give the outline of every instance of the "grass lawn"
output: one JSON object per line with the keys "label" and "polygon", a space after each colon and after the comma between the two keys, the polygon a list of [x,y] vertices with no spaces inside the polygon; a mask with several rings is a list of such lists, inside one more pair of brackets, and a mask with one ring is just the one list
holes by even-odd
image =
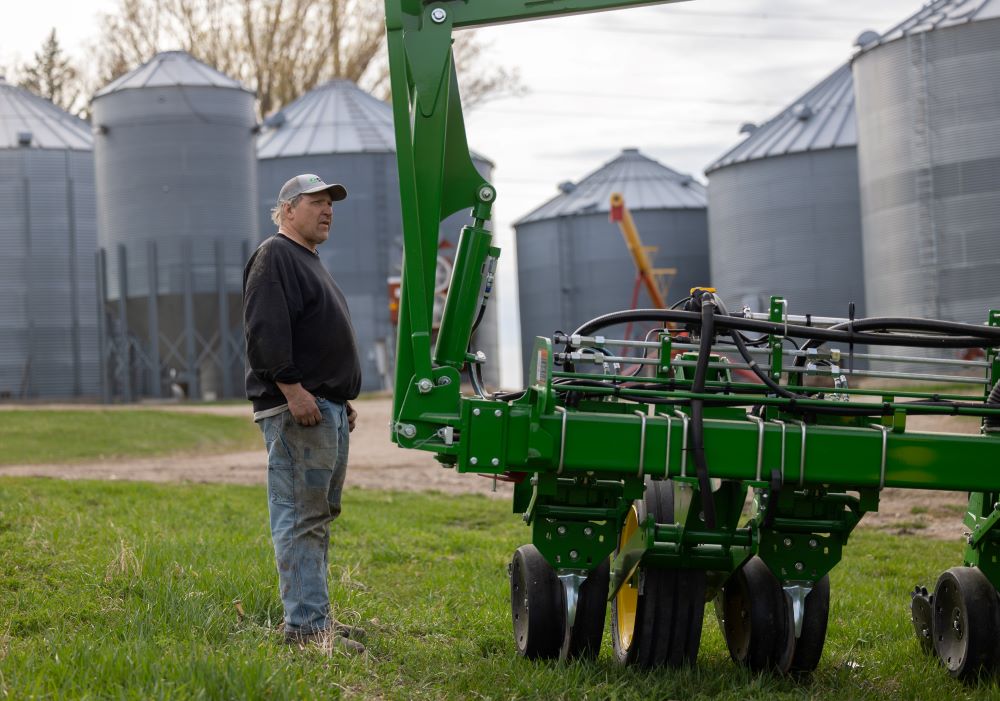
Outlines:
{"label": "grass lawn", "polygon": [[960,557],[960,545],[864,532],[856,534],[834,574],[829,637],[820,667],[812,677],[798,680],[748,674],[731,663],[709,605],[699,663],[695,670],[642,672],[618,667],[610,658],[609,642],[597,663],[536,663],[517,658],[512,640],[506,565],[514,548],[528,538],[528,531],[503,503],[482,497],[347,491],[344,516],[335,525],[330,577],[338,616],[368,627],[370,655],[359,659],[283,647],[273,629],[281,617],[262,487],[75,482],[0,477],[0,699],[310,699],[314,698],[461,699],[971,699],[1000,698],[996,682],[970,688],[951,680],[934,659],[921,656],[908,619],[908,592],[916,582],[930,584]]}
{"label": "grass lawn", "polygon": [[260,448],[260,433],[247,417],[220,416],[205,414],[188,414],[159,411],[72,410],[19,410],[4,412],[0,425],[0,464],[20,464],[79,461],[127,456],[140,457],[188,451],[217,452]]}

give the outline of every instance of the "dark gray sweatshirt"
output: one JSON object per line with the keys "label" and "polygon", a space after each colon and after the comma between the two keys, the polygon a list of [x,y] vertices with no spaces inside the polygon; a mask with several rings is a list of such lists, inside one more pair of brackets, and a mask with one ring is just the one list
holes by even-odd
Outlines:
{"label": "dark gray sweatshirt", "polygon": [[281,234],[276,234],[262,243],[246,264],[243,283],[243,312],[247,358],[246,393],[256,412],[282,405],[287,401],[275,383],[293,384],[299,382],[314,395],[341,402],[356,398],[360,390],[361,378],[359,355],[346,299],[317,254]]}

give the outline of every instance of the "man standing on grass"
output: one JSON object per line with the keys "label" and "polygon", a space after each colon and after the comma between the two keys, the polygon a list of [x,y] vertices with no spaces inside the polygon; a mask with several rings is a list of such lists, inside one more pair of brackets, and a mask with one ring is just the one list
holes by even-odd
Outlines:
{"label": "man standing on grass", "polygon": [[357,347],[346,299],[319,258],[316,248],[328,239],[332,221],[332,202],[345,199],[348,191],[340,184],[329,185],[316,175],[306,174],[294,177],[282,187],[271,216],[279,231],[260,245],[244,268],[243,307],[247,359],[246,392],[253,405],[255,419],[262,431],[268,455],[268,491],[270,526],[277,564],[284,615],[284,641],[302,646],[314,642],[325,648],[364,653],[363,630],[337,622],[331,615],[327,577],[330,522],[339,515],[348,459],[349,431],[354,429],[356,414],[348,402],[358,396],[362,378]]}

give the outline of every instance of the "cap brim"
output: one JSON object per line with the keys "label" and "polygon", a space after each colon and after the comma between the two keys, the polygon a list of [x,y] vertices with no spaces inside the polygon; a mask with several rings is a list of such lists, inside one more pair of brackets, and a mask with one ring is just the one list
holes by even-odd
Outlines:
{"label": "cap brim", "polygon": [[347,196],[347,190],[343,185],[337,184],[325,185],[302,191],[302,194],[312,194],[324,191],[328,191],[333,201],[339,201],[344,200]]}

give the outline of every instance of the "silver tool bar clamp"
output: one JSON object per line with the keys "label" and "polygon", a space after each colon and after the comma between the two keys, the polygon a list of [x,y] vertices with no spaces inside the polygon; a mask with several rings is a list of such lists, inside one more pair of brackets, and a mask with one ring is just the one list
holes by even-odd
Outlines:
{"label": "silver tool bar clamp", "polygon": [[764,434],[765,429],[764,420],[760,417],[748,414],[746,418],[758,424],[758,437],[756,463],[756,481],[761,482],[763,456]]}
{"label": "silver tool bar clamp", "polygon": [[869,424],[870,428],[881,431],[882,435],[882,444],[880,470],[880,475],[879,490],[881,491],[885,486],[886,467],[887,457],[887,444],[888,434],[891,429],[880,424]]}
{"label": "silver tool bar clamp", "polygon": [[804,485],[806,458],[807,432],[807,424],[803,421],[797,421],[796,423],[801,427],[801,442],[800,465],[799,485],[800,487]]}
{"label": "silver tool bar clamp", "polygon": [[561,428],[560,451],[559,463],[557,471],[557,475],[561,475],[563,473],[564,465],[565,447],[567,426],[567,413],[565,408],[556,406],[554,409],[562,414]]}
{"label": "silver tool bar clamp", "polygon": [[647,415],[641,411],[637,410],[633,412],[640,417],[641,421],[640,444],[638,477],[642,477],[644,473],[644,467],[645,451],[646,437]]}
{"label": "silver tool bar clamp", "polygon": [[683,433],[681,467],[681,477],[686,477],[686,469],[688,445],[688,426],[690,419],[690,417],[679,410],[675,410],[675,414],[682,420],[683,427],[682,429]]}
{"label": "silver tool bar clamp", "polygon": [[780,469],[782,485],[785,481],[786,457],[786,432],[787,424],[783,421],[775,419],[770,422],[781,426],[781,448]]}

